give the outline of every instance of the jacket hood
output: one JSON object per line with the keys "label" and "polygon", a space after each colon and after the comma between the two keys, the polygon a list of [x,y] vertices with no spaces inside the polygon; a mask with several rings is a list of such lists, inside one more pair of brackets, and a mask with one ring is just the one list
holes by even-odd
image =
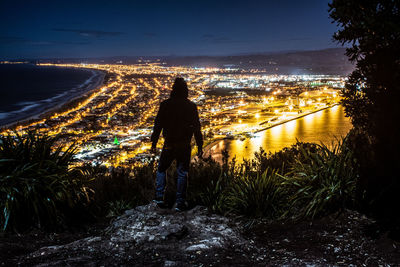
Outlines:
{"label": "jacket hood", "polygon": [[186,81],[182,78],[178,77],[179,78],[176,78],[172,87],[172,91],[170,95],[171,98],[187,98],[188,96],[188,89]]}

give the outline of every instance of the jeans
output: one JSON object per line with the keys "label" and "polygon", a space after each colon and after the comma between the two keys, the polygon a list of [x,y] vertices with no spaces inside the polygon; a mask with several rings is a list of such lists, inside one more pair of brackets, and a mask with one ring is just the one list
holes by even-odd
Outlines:
{"label": "jeans", "polygon": [[156,176],[156,198],[163,198],[166,184],[166,172],[174,159],[177,163],[177,183],[176,202],[179,204],[183,204],[186,197],[186,193],[188,173],[190,161],[191,149],[190,144],[182,146],[176,146],[164,147],[161,154],[158,168]]}

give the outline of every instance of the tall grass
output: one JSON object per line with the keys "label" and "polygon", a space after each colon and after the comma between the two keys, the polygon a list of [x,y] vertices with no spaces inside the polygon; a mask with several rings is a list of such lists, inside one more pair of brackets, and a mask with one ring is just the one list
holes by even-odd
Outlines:
{"label": "tall grass", "polygon": [[225,187],[227,181],[226,177],[227,173],[223,172],[222,166],[217,163],[210,158],[198,161],[192,163],[190,170],[188,183],[187,198],[191,206],[198,205],[203,205],[209,207],[213,211],[218,212],[220,211],[221,195]]}
{"label": "tall grass", "polygon": [[358,177],[357,164],[352,151],[347,147],[346,139],[343,139],[330,149],[325,145],[318,145],[316,150],[312,150],[301,147],[302,160],[297,159],[291,167],[290,171],[286,176],[282,186],[286,188],[290,196],[288,200],[291,205],[291,213],[298,217],[313,217],[342,209],[346,207],[353,207],[355,198],[356,186]]}
{"label": "tall grass", "polygon": [[66,215],[79,203],[88,203],[90,193],[85,184],[87,177],[80,169],[69,167],[75,152],[75,147],[71,146],[63,152],[60,147],[54,149],[58,137],[50,137],[46,135],[39,135],[34,132],[30,132],[22,136],[18,134],[14,135],[0,136],[0,201],[1,205],[0,226],[3,231],[10,228],[17,229],[35,225],[39,227],[55,227],[65,223]]}
{"label": "tall grass", "polygon": [[90,175],[93,178],[88,185],[94,193],[93,197],[93,201],[91,205],[91,210],[96,216],[119,215],[126,209],[132,208],[138,205],[146,204],[151,201],[154,195],[154,188],[155,164],[154,161],[146,165],[133,168],[135,169],[123,168],[108,169],[104,167],[99,167],[91,168]]}
{"label": "tall grass", "polygon": [[[309,143],[298,142],[292,146],[276,153],[267,153],[261,149],[252,159],[239,164],[234,159],[228,162],[228,154],[224,152],[223,165],[218,164],[210,158],[192,162],[189,173],[187,197],[190,206],[201,205],[207,206],[213,212],[250,218],[266,218],[270,219],[293,218],[312,218],[354,206],[354,198],[358,175],[358,166],[345,138],[332,147]],[[76,207],[81,207],[88,212],[101,216],[113,216],[121,214],[124,210],[139,205],[149,203],[154,196],[154,186],[157,162],[153,161],[141,167],[109,169],[102,167],[92,167],[74,168],[70,167],[75,151],[74,145],[63,151],[56,147],[57,138],[31,132],[23,136],[2,136],[0,140],[0,198],[1,204],[0,225],[2,229],[17,228],[33,225],[41,227],[46,226],[63,225]],[[167,173],[166,201],[172,205],[175,200],[176,184],[176,169],[174,163]]]}
{"label": "tall grass", "polygon": [[344,208],[354,207],[354,203],[358,173],[358,165],[353,155],[353,151],[348,146],[346,137],[330,148],[325,145],[298,142],[292,146],[274,154],[261,151],[255,155],[254,159],[245,161],[237,166],[235,161],[229,163],[225,162],[217,179],[210,181],[204,189],[204,193],[200,194],[202,204],[209,206],[212,210],[226,214],[234,214],[254,218],[267,218],[271,219],[286,218],[311,218],[328,214]]}
{"label": "tall grass", "polygon": [[285,192],[281,186],[281,177],[277,175],[277,171],[268,169],[262,173],[259,173],[255,176],[238,176],[234,177],[225,193],[225,202],[223,206],[227,213],[232,213],[254,218],[260,218],[264,217],[269,218],[276,218],[280,215],[285,204]]}

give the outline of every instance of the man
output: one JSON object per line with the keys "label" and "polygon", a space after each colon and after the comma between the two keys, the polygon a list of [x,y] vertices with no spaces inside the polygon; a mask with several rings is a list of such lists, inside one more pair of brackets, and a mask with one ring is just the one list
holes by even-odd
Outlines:
{"label": "man", "polygon": [[186,208],[185,199],[186,195],[187,179],[189,169],[191,153],[191,139],[194,134],[198,150],[198,156],[202,157],[202,149],[203,141],[197,108],[196,104],[187,99],[188,95],[188,88],[184,78],[176,78],[172,87],[170,98],[162,102],[155,120],[153,131],[151,138],[152,144],[152,151],[156,152],[156,145],[160,135],[161,131],[163,132],[164,144],[161,154],[156,177],[156,188],[155,201],[159,207],[164,208],[166,207],[163,199],[166,182],[166,171],[175,159],[177,163],[177,171],[178,175],[177,182],[176,205],[176,210],[181,211]]}

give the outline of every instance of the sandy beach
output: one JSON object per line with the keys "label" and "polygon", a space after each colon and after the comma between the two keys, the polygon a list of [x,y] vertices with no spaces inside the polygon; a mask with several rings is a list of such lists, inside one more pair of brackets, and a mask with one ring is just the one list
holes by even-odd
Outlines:
{"label": "sandy beach", "polygon": [[0,128],[11,128],[29,121],[41,119],[53,113],[64,105],[74,100],[83,96],[100,87],[103,83],[106,72],[98,70],[81,68],[86,71],[91,72],[91,76],[83,83],[79,86],[71,89],[53,97],[36,102],[29,106],[17,111],[12,111],[10,116],[2,120],[0,124]]}

